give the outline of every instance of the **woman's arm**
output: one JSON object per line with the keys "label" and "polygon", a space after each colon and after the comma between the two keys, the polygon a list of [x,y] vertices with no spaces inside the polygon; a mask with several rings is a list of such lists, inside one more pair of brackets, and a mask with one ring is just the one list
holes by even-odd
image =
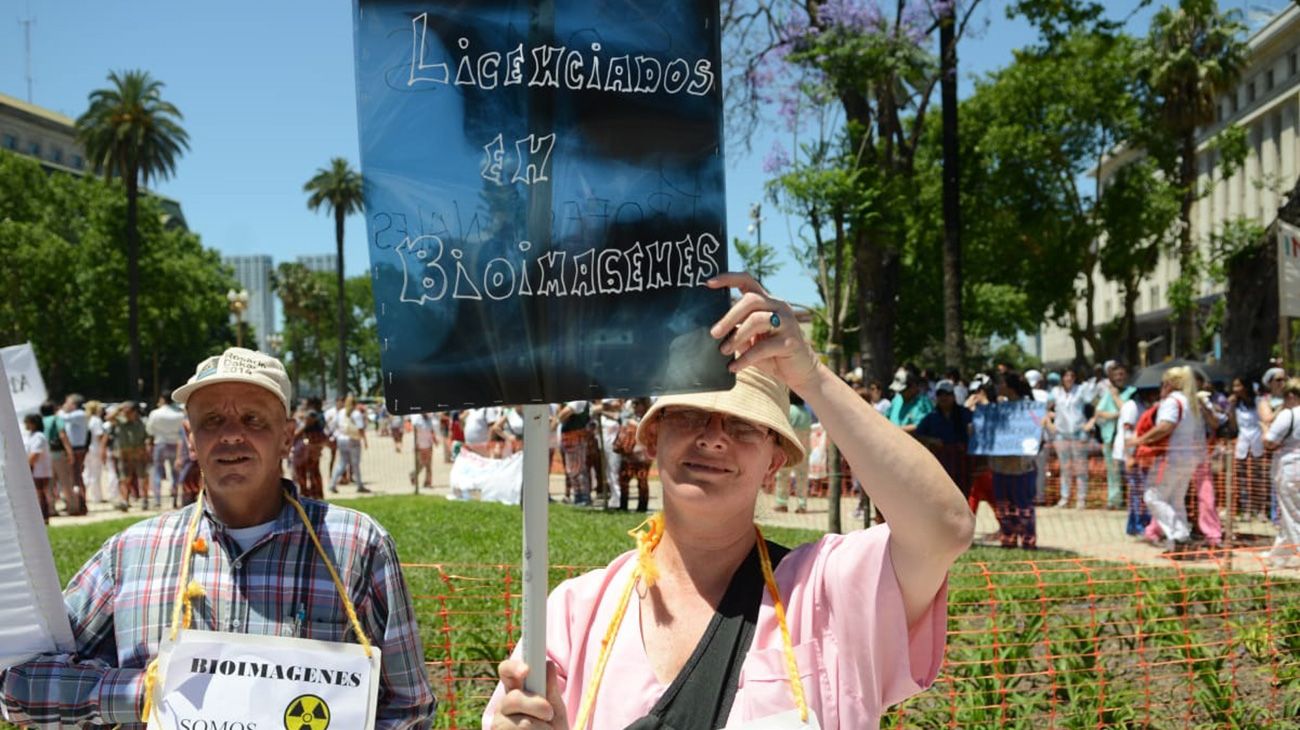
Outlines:
{"label": "woman's arm", "polygon": [[[733,372],[754,365],[784,382],[816,412],[829,438],[836,444],[891,527],[891,555],[902,592],[909,625],[922,616],[945,581],[949,567],[971,544],[975,520],[965,500],[940,464],[923,445],[893,425],[853,392],[852,388],[819,362],[796,323],[795,313],[787,303],[773,298],[748,274],[723,274],[708,282],[712,288],[736,287],[743,296],[710,332],[722,341],[721,352],[739,356],[730,366]],[[783,324],[774,333],[769,320],[775,312]]]}

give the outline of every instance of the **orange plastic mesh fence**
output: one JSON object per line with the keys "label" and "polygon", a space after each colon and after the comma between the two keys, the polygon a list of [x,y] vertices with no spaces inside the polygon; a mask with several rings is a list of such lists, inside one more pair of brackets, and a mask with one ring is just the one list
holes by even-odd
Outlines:
{"label": "orange plastic mesh fence", "polygon": [[[1156,565],[1085,558],[1024,560],[1026,553],[1007,551],[957,563],[950,577],[948,639],[944,663],[934,687],[886,713],[885,727],[929,728],[1300,727],[1300,574],[1293,570],[1272,571],[1260,550],[1238,550],[1192,564],[1169,561]],[[519,640],[519,568],[511,565],[404,565],[423,631],[430,676],[440,701],[438,728],[476,728],[495,683],[496,666]],[[586,569],[555,565],[551,578],[558,580]]]}

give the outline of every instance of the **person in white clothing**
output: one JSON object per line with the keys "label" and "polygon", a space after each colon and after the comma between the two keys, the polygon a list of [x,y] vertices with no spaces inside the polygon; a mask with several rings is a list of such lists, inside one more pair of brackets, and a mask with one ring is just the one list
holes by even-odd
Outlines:
{"label": "person in white clothing", "polygon": [[105,424],[102,416],[104,408],[100,401],[90,401],[85,404],[89,439],[83,471],[83,477],[87,498],[101,504],[106,503],[101,485],[106,449],[104,443]]}
{"label": "person in white clothing", "polygon": [[486,454],[491,437],[491,427],[506,411],[501,407],[479,407],[462,412],[465,447]]}
{"label": "person in white clothing", "polygon": [[1156,426],[1138,438],[1138,445],[1165,445],[1164,451],[1153,466],[1145,493],[1145,500],[1152,517],[1164,534],[1170,554],[1181,552],[1189,541],[1191,532],[1185,502],[1185,498],[1195,469],[1205,457],[1204,441],[1205,433],[1200,410],[1197,406],[1196,383],[1191,370],[1186,367],[1174,367],[1165,372],[1162,379],[1161,399],[1156,418]]}
{"label": "person in white clothing", "polygon": [[[1044,427],[1039,452],[1035,455],[1036,485],[1036,501],[1041,502],[1046,489],[1046,481],[1048,457],[1052,442],[1052,433]],[[1048,392],[1044,387],[1044,376],[1040,371],[1031,369],[1024,373],[1024,379],[1031,389],[1031,397],[1036,402],[1048,404]]]}
{"label": "person in white clothing", "polygon": [[604,457],[604,464],[609,492],[607,505],[611,509],[621,503],[619,479],[622,457],[614,448],[621,430],[624,419],[624,402],[620,399],[606,399],[601,402],[592,404],[592,413],[597,422],[601,450]]}
{"label": "person in white clothing", "polygon": [[336,413],[334,425],[334,432],[338,457],[333,470],[329,487],[330,493],[338,493],[338,483],[349,466],[359,494],[372,491],[364,486],[361,470],[361,454],[363,448],[368,448],[366,433],[366,417],[356,406],[353,396],[348,396]]}
{"label": "person in white clothing", "polygon": [[54,507],[54,496],[50,493],[49,486],[53,473],[48,441],[43,432],[43,421],[40,415],[30,414],[24,418],[24,426],[27,432],[24,437],[24,447],[35,485],[35,489],[45,525],[49,523],[49,519]]}
{"label": "person in white clothing", "polygon": [[1052,388],[1048,396],[1049,412],[1045,425],[1054,438],[1060,465],[1060,499],[1055,506],[1064,508],[1069,502],[1073,480],[1074,484],[1075,506],[1080,509],[1084,508],[1088,489],[1089,438],[1094,422],[1085,415],[1085,406],[1091,402],[1093,390],[1086,384],[1079,384],[1077,375],[1072,369],[1066,369],[1061,375],[1061,384]]}
{"label": "person in white clothing", "polygon": [[1300,567],[1300,378],[1290,378],[1282,389],[1284,399],[1282,408],[1278,409],[1264,441],[1266,449],[1274,454],[1273,475],[1278,504],[1279,530],[1269,557],[1272,567],[1289,568]]}
{"label": "person in white clothing", "polygon": [[432,452],[438,442],[437,429],[437,418],[431,413],[427,412],[410,416],[416,451],[416,465],[410,479],[412,486],[418,486],[420,473],[422,470],[425,476],[424,483],[425,488],[432,488]]}
{"label": "person in white clothing", "polygon": [[151,480],[155,508],[161,508],[161,487],[165,471],[170,475],[172,507],[179,507],[179,492],[176,465],[181,441],[185,414],[172,400],[170,391],[164,391],[159,397],[156,408],[150,412],[146,422],[146,428],[151,446],[152,467]]}
{"label": "person in white clothing", "polygon": [[1265,466],[1263,432],[1259,416],[1258,402],[1253,381],[1242,377],[1233,378],[1231,393],[1228,400],[1227,415],[1232,428],[1236,433],[1234,452],[1234,479],[1237,486],[1236,513],[1247,517],[1266,513],[1269,505],[1269,485]]}
{"label": "person in white clothing", "polygon": [[1127,494],[1126,500],[1128,512],[1126,524],[1126,535],[1141,536],[1151,520],[1144,502],[1146,470],[1139,465],[1136,458],[1136,428],[1142,412],[1148,409],[1158,395],[1153,389],[1144,389],[1134,393],[1121,405],[1117,421],[1112,456],[1121,466],[1123,480]]}

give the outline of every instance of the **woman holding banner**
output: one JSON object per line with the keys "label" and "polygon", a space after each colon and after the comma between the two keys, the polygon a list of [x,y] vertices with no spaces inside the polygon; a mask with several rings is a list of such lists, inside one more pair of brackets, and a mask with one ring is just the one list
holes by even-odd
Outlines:
{"label": "woman holding banner", "polygon": [[[1036,549],[1036,509],[1037,479],[1036,456],[1012,455],[989,456],[993,487],[994,507],[999,523],[1000,544],[1004,548]],[[998,376],[998,394],[1001,402],[1012,403],[1032,399],[1032,390],[1017,372],[1007,371]]]}
{"label": "woman holding banner", "polygon": [[[665,508],[636,533],[637,549],[616,558],[608,567],[562,583],[548,601],[548,667],[529,668],[516,657],[501,663],[500,682],[484,716],[484,728],[713,728],[767,718],[776,727],[870,728],[887,708],[931,684],[941,664],[945,637],[947,570],[970,543],[975,523],[958,490],[924,446],[893,426],[816,359],[787,303],[773,298],[748,274],[725,274],[708,281],[712,288],[736,287],[743,295],[711,331],[738,377],[731,391],[660,397],[640,425],[638,439],[659,462]],[[784,465],[804,459],[804,448],[789,425],[787,387],[800,395],[816,413],[887,520],[885,524],[843,535],[834,534],[791,550],[766,542],[753,520],[759,486]],[[522,682],[530,671],[547,671],[545,697],[525,692]]]}

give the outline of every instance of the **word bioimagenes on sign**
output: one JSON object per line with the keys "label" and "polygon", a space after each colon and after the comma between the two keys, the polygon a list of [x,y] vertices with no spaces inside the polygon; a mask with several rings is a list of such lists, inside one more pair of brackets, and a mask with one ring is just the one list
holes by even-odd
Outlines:
{"label": "word bioimagenes on sign", "polygon": [[727,269],[722,152],[719,29],[717,1],[665,0],[650,14],[640,0],[552,0],[553,13],[527,0],[355,0],[359,120],[372,280],[381,345],[384,391],[393,412],[729,388],[732,379],[706,330],[728,307],[727,292],[706,288],[706,280]]}

